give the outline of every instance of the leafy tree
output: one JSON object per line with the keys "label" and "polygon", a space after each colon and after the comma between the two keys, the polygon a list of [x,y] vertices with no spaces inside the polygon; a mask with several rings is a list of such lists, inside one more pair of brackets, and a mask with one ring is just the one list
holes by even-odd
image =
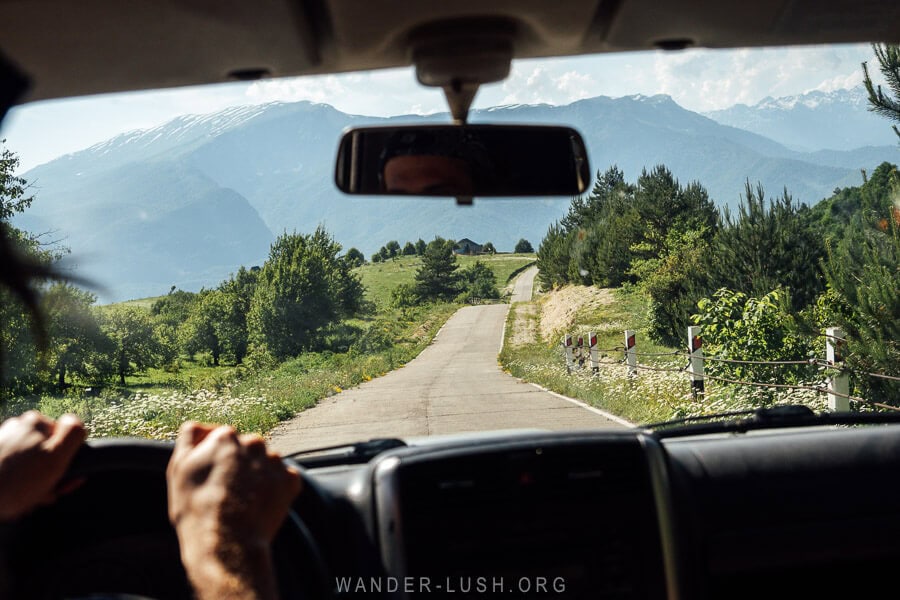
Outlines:
{"label": "leafy tree", "polygon": [[133,306],[121,305],[111,307],[101,313],[101,328],[112,341],[112,370],[118,376],[120,385],[125,385],[125,379],[127,375],[144,372],[147,368],[159,365],[160,351],[157,339],[154,335],[153,323],[149,312]]}
{"label": "leafy tree", "polygon": [[482,253],[490,255],[494,255],[497,252],[492,242],[488,241],[482,247]]}
{"label": "leafy tree", "polygon": [[[38,309],[40,291],[37,286],[43,278],[23,278],[15,289],[4,287],[0,288],[0,401],[10,394],[23,394],[35,392],[40,385],[39,368],[37,349],[46,347],[46,331]],[[19,163],[18,157],[5,147],[5,139],[0,144],[0,251],[7,255],[17,254],[22,260],[47,274],[51,273],[50,265],[59,255],[41,246],[38,240],[8,223],[9,218],[25,210],[33,202],[33,197],[26,195],[29,186],[25,180],[14,175]],[[6,268],[7,264],[0,264],[0,269]]]}
{"label": "leafy tree", "polygon": [[76,375],[86,378],[97,378],[104,374],[103,361],[98,360],[98,354],[108,353],[112,350],[109,339],[103,335],[98,321],[91,308],[96,299],[94,295],[66,283],[55,283],[42,295],[41,308],[47,322],[50,340],[49,351],[49,362],[56,381],[56,387],[61,393],[66,388],[66,375]]}
{"label": "leafy tree", "polygon": [[25,179],[13,175],[19,166],[19,159],[17,155],[5,147],[6,141],[4,138],[0,143],[0,221],[7,221],[14,215],[22,212],[32,204],[34,197],[27,194],[29,186]]}
{"label": "leafy tree", "polygon": [[391,305],[402,309],[414,306],[418,303],[419,299],[414,285],[406,283],[402,283],[395,287],[391,295]]}
{"label": "leafy tree", "polygon": [[375,252],[371,257],[371,262],[374,263],[379,263],[383,262],[383,259],[380,252]]}
{"label": "leafy tree", "polygon": [[259,269],[248,269],[241,267],[238,272],[222,283],[218,288],[224,295],[222,300],[225,304],[224,315],[226,322],[223,326],[222,335],[226,341],[225,346],[226,350],[233,358],[236,363],[241,363],[248,352],[248,335],[247,316],[250,311],[252,299],[255,293],[260,271]]}
{"label": "leafy tree", "polygon": [[150,313],[157,322],[176,327],[185,322],[191,313],[193,306],[197,300],[197,294],[181,290],[172,289],[169,294],[158,299],[151,305]]}
{"label": "leafy tree", "polygon": [[[864,83],[869,96],[870,111],[896,122],[900,122],[900,45],[892,44],[872,44],[879,65],[879,69],[885,78],[887,84],[890,89],[890,93],[885,93],[880,85],[875,86],[871,80],[866,62],[861,63],[864,73]],[[900,138],[900,129],[894,124],[893,129]]]}
{"label": "leafy tree", "polygon": [[385,261],[391,258],[390,252],[386,246],[383,246],[379,249],[378,254],[379,256],[381,261]]}
{"label": "leafy tree", "polygon": [[533,253],[534,249],[530,242],[522,237],[516,244],[514,248],[514,253]]}
{"label": "leafy tree", "polygon": [[251,341],[267,348],[277,359],[294,356],[319,344],[321,340],[317,335],[328,325],[359,310],[363,301],[363,287],[358,277],[352,273],[348,263],[338,257],[341,247],[321,226],[312,235],[284,234],[273,243],[267,260],[261,271],[248,316],[248,327]]}
{"label": "leafy tree", "polygon": [[365,264],[365,258],[361,251],[354,247],[351,247],[345,255],[345,260],[354,268],[359,267]]}
{"label": "leafy tree", "polygon": [[409,256],[416,255],[416,248],[413,243],[408,241],[403,247],[402,252],[403,256]]}
{"label": "leafy tree", "polygon": [[437,237],[427,245],[423,258],[422,263],[415,276],[415,290],[419,298],[423,300],[443,300],[448,301],[453,299],[459,294],[459,276],[457,272],[458,266],[453,250],[453,242]]}
{"label": "leafy tree", "polygon": [[[800,359],[814,354],[810,338],[799,334],[796,321],[790,310],[790,302],[782,290],[774,290],[758,297],[722,288],[708,298],[701,299],[698,305],[699,312],[694,318],[694,323],[702,326],[704,350],[706,356],[745,361],[771,361]],[[712,361],[707,361],[705,368],[711,375],[765,383],[804,382],[815,376],[815,365],[738,364]],[[767,399],[769,395],[761,394],[760,398]]]}
{"label": "leafy tree", "polygon": [[426,249],[426,242],[420,238],[415,242],[416,254],[422,256]]}
{"label": "leafy tree", "polygon": [[399,242],[395,240],[390,240],[385,246],[387,253],[387,258],[394,258],[400,254],[401,248]]}
{"label": "leafy tree", "polygon": [[705,229],[671,232],[666,244],[665,254],[662,258],[645,261],[636,265],[635,270],[641,280],[641,287],[648,297],[648,336],[665,345],[675,347],[684,346],[687,328],[691,323],[691,316],[696,312],[698,300],[705,295],[709,283],[703,278],[704,258],[708,252],[710,235]]}
{"label": "leafy tree", "polygon": [[181,344],[186,353],[192,355],[199,351],[207,350],[211,353],[214,366],[219,366],[221,354],[224,350],[224,343],[220,335],[220,325],[225,319],[225,304],[221,298],[221,292],[211,292],[207,291],[201,293],[198,300],[193,306],[190,315],[180,328],[179,333]]}
{"label": "leafy tree", "polygon": [[480,261],[476,261],[475,263],[467,268],[460,271],[460,279],[462,286],[462,290],[461,299],[468,302],[473,299],[492,299],[499,298],[499,293],[497,286],[496,277],[492,269]]}

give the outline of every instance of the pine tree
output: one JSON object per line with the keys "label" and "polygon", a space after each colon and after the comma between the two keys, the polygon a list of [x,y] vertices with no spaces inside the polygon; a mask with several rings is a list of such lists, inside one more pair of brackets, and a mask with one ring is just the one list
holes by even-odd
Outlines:
{"label": "pine tree", "polygon": [[[873,49],[879,65],[879,69],[883,75],[890,90],[889,94],[885,93],[880,85],[875,86],[870,77],[867,63],[863,61],[862,66],[864,73],[864,84],[869,95],[870,111],[896,122],[900,122],[900,45],[888,44],[873,44]],[[894,124],[893,129],[900,138],[900,129]]]}
{"label": "pine tree", "polygon": [[458,264],[452,250],[453,246],[451,241],[437,237],[428,244],[422,257],[422,263],[415,276],[415,292],[421,300],[452,300],[459,294],[459,283]]}

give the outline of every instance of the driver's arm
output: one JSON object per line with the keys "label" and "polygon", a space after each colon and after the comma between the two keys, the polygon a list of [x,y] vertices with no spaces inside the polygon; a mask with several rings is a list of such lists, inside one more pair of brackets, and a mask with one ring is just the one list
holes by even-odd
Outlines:
{"label": "driver's arm", "polygon": [[233,428],[186,423],[181,428],[167,472],[170,518],[177,531],[182,561],[198,599],[277,599],[277,590],[271,557],[271,544],[300,488],[299,474],[293,469],[286,467],[276,454],[268,452],[260,436],[238,435]]}

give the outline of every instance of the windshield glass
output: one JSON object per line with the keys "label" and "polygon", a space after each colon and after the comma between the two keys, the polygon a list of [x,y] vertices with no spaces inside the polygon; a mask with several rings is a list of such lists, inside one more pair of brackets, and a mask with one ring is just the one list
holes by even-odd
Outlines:
{"label": "windshield glass", "polygon": [[896,104],[898,84],[880,64],[898,55],[884,46],[855,45],[627,54],[515,62],[508,80],[481,88],[469,120],[475,123],[541,123],[575,127],[586,140],[593,178],[587,194],[574,198],[476,198],[473,206],[457,206],[452,198],[343,196],[334,185],[334,160],[342,131],[355,126],[450,123],[441,91],[418,86],[411,69],[287,79],[43,102],[15,108],[3,123],[0,171],[0,226],[25,259],[53,270],[34,279],[36,318],[16,291],[0,289],[0,417],[35,408],[54,416],[70,411],[82,415],[92,435],[171,439],[185,419],[226,423],[269,436],[276,450],[291,451],[382,437],[405,438],[492,430],[609,428],[786,404],[803,404],[817,411],[895,410],[900,404],[900,185]]}

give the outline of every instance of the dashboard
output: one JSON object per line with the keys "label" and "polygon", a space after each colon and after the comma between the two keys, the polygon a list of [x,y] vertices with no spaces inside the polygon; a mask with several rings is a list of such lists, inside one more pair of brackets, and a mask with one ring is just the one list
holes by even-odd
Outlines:
{"label": "dashboard", "polygon": [[[837,593],[860,597],[893,589],[892,568],[900,557],[900,425],[871,427],[816,428],[662,439],[648,432],[500,432],[490,435],[441,437],[410,441],[410,446],[384,452],[367,463],[316,467],[316,457],[304,459],[307,488],[294,505],[314,553],[305,552],[301,545],[276,542],[276,560],[284,597],[404,597],[444,595],[462,598],[685,598],[832,597]],[[166,520],[164,470],[171,445],[120,440],[94,444],[114,459],[69,497],[36,513],[13,531],[0,532],[15,598],[67,598],[114,592],[159,598],[190,598],[173,533]],[[320,588],[303,586],[318,577]]]}

